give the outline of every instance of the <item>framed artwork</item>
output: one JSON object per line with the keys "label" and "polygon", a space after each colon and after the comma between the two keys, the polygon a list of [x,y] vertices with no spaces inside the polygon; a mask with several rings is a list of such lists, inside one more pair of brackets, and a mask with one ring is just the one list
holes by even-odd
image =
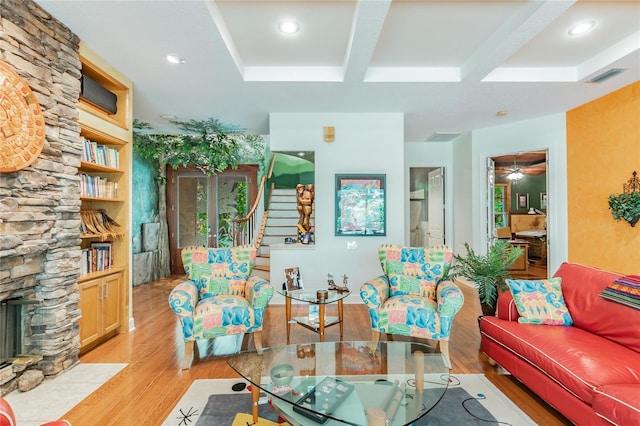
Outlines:
{"label": "framed artwork", "polygon": [[545,193],[541,193],[540,196],[540,207],[542,210],[546,210],[547,208],[547,194]]}
{"label": "framed artwork", "polygon": [[284,286],[284,290],[289,291],[298,290],[303,289],[303,286],[300,274],[299,267],[288,267],[290,268],[285,268],[284,272],[285,278]]}
{"label": "framed artwork", "polygon": [[517,209],[523,209],[528,210],[529,208],[529,194],[527,193],[517,193],[516,195]]}
{"label": "framed artwork", "polygon": [[386,236],[386,208],[385,179],[386,175],[382,174],[335,174],[335,236]]}

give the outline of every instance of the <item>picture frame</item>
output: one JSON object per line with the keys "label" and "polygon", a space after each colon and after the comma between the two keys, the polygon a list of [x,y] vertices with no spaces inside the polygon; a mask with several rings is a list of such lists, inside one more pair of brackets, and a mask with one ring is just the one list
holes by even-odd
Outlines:
{"label": "picture frame", "polygon": [[386,174],[335,174],[335,236],[386,236]]}
{"label": "picture frame", "polygon": [[517,209],[522,210],[520,209],[528,210],[529,208],[529,193],[516,193],[516,195]]}
{"label": "picture frame", "polygon": [[303,289],[303,284],[301,278],[299,267],[289,267],[284,269],[284,274],[285,278],[284,285],[284,291],[290,291],[299,290]]}
{"label": "picture frame", "polygon": [[547,194],[545,193],[541,193],[540,196],[540,209],[542,210],[546,210],[547,208]]}

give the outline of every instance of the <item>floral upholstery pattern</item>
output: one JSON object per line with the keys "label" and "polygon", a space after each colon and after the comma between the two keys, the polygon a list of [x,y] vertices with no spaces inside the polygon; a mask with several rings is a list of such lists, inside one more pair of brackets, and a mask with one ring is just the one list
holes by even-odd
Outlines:
{"label": "floral upholstery pattern", "polygon": [[462,307],[464,299],[461,291],[455,283],[442,279],[447,276],[453,259],[453,253],[447,246],[421,247],[408,247],[391,244],[384,244],[379,247],[378,252],[383,274],[364,283],[360,289],[360,296],[368,308],[371,320],[371,327],[374,332],[448,341],[454,316]]}
{"label": "floral upholstery pattern", "polygon": [[170,306],[180,319],[185,342],[222,336],[260,331],[262,329],[265,310],[274,293],[274,289],[269,282],[251,274],[255,263],[256,249],[252,246],[239,246],[230,248],[216,248],[188,247],[183,249],[182,254],[183,263],[189,279],[174,288],[169,297]]}

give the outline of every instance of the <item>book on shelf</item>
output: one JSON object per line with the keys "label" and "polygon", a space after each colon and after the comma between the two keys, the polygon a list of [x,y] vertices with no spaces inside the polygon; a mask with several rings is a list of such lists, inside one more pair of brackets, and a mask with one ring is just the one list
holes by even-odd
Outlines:
{"label": "book on shelf", "polygon": [[80,186],[81,196],[101,198],[116,199],[117,197],[118,183],[99,176],[94,176],[86,174],[80,174]]}
{"label": "book on shelf", "polygon": [[107,241],[105,242],[99,242],[91,243],[89,248],[82,249],[80,265],[80,273],[83,274],[111,269],[113,265],[112,252],[112,241]]}
{"label": "book on shelf", "polygon": [[101,145],[96,142],[83,138],[84,149],[81,154],[81,160],[87,162],[116,169],[119,169],[119,154],[118,150],[104,145]]}

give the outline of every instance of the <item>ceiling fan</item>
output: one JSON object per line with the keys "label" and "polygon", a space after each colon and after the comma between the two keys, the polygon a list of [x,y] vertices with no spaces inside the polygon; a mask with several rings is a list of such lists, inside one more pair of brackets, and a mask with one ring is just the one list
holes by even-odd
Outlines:
{"label": "ceiling fan", "polygon": [[514,155],[514,163],[512,167],[508,168],[505,170],[506,178],[512,182],[516,182],[524,177],[524,173],[523,169],[516,165],[515,157]]}

